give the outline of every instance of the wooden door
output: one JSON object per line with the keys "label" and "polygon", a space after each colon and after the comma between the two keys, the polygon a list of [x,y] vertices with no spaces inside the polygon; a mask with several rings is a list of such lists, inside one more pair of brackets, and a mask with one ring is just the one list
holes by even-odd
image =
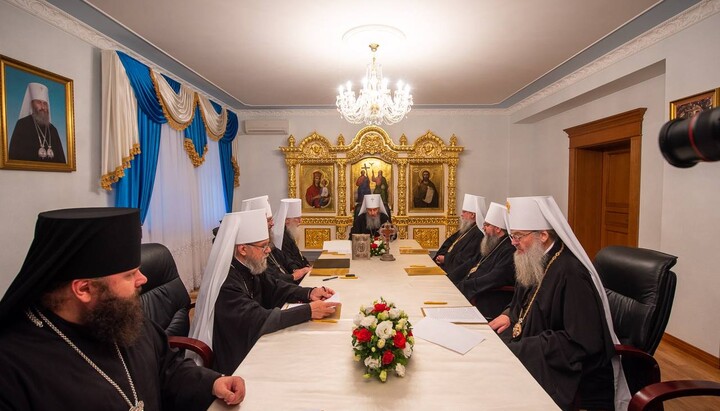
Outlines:
{"label": "wooden door", "polygon": [[576,235],[591,259],[602,248],[609,245],[620,245],[637,246],[639,220],[640,156],[643,116],[646,109],[641,108],[564,130],[570,139],[570,153],[568,220]]}

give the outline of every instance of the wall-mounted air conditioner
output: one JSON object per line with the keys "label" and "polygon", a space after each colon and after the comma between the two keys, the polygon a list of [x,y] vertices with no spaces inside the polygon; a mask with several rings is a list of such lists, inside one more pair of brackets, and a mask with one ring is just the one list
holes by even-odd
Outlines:
{"label": "wall-mounted air conditioner", "polygon": [[270,134],[287,135],[289,132],[289,120],[244,120],[243,125],[245,134]]}

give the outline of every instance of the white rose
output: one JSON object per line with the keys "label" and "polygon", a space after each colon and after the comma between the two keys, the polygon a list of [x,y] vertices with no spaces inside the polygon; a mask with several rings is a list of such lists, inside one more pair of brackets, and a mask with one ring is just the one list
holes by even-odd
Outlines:
{"label": "white rose", "polygon": [[385,339],[381,339],[383,338],[379,339],[377,343],[377,347],[381,349],[385,346]]}
{"label": "white rose", "polygon": [[371,369],[376,369],[380,366],[380,362],[379,359],[374,358],[370,357],[366,357],[364,361],[365,366]]}
{"label": "white rose", "polygon": [[367,328],[374,327],[377,323],[377,319],[375,316],[370,315],[363,317],[360,322],[360,325]]}
{"label": "white rose", "polygon": [[392,337],[394,332],[393,325],[394,324],[390,321],[381,321],[383,322],[379,323],[377,327],[375,332],[378,337],[384,339],[386,339]]}
{"label": "white rose", "polygon": [[403,354],[406,358],[410,358],[412,354],[413,351],[411,346],[408,344],[407,343],[404,349],[403,347]]}
{"label": "white rose", "polygon": [[357,313],[354,317],[353,319],[353,323],[356,327],[357,326],[361,325],[361,321],[366,317],[361,313]]}
{"label": "white rose", "polygon": [[366,315],[368,315],[372,313],[374,309],[374,307],[372,306],[370,307],[366,307],[364,311]]}
{"label": "white rose", "polygon": [[398,376],[403,377],[405,376],[405,368],[402,364],[398,363],[397,365],[396,363],[395,371]]}
{"label": "white rose", "polygon": [[390,319],[394,319],[392,320],[399,318],[400,314],[400,310],[396,308],[391,308],[389,311],[389,315]]}

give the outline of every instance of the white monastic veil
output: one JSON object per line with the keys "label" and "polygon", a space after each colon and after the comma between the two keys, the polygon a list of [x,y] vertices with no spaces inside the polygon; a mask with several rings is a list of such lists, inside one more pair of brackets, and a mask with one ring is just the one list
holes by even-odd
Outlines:
{"label": "white monastic veil", "polygon": [[[373,208],[380,207],[380,212],[388,216],[389,214],[379,194],[367,194],[363,197],[363,201],[360,209],[358,215],[366,213],[367,208]],[[370,204],[368,207],[368,203]]]}
{"label": "white monastic veil", "polygon": [[286,217],[288,213],[289,203],[281,200],[281,203],[276,214],[273,217],[274,225],[272,229],[273,237],[273,242],[276,248],[282,250],[282,246],[284,237],[285,229],[285,223]]}
{"label": "white monastic veil", "polygon": [[[543,215],[553,228],[568,249],[578,258],[591,274],[592,279],[595,286],[602,301],[608,328],[614,344],[619,344],[619,340],[615,334],[608,302],[606,292],[595,267],[576,237],[554,199],[551,195],[542,197],[532,197],[537,203]],[[614,372],[615,392],[615,410],[627,410],[631,396],[627,384],[620,359],[617,355],[613,357],[612,362]]]}
{"label": "white monastic veil", "polygon": [[52,123],[48,88],[43,84],[31,82],[27,86],[18,119],[19,120],[33,113],[31,104],[32,100],[40,100],[48,103],[48,121]]}
{"label": "white monastic veil", "polygon": [[[236,238],[242,222],[242,212],[225,214],[211,251],[203,276],[201,285],[196,302],[195,313],[190,329],[189,336],[202,341],[212,348],[215,303],[220,290],[227,277],[235,248]],[[187,350],[187,357],[191,358],[201,366],[201,360],[197,355]]]}

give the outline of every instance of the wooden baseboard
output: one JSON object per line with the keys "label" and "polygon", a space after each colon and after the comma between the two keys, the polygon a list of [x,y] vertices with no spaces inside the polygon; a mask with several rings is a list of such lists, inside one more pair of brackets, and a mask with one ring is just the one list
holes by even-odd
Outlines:
{"label": "wooden baseboard", "polygon": [[682,340],[667,333],[664,333],[662,340],[669,344],[674,346],[688,355],[693,357],[714,367],[720,369],[720,358],[712,355]]}

